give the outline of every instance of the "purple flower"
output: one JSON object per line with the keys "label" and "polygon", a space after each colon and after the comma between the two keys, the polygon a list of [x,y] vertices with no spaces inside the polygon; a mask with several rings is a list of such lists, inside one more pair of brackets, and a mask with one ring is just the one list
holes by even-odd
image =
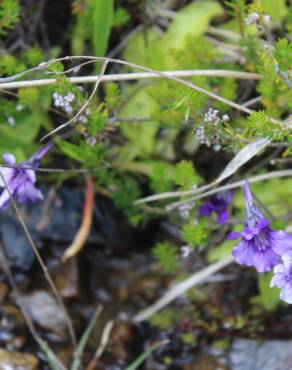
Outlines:
{"label": "purple flower", "polygon": [[246,214],[244,230],[241,233],[237,232],[232,232],[228,237],[229,240],[236,239],[241,236],[242,238],[238,245],[233,249],[232,253],[239,264],[250,266],[254,266],[258,272],[264,272],[269,271],[280,261],[280,256],[288,250],[292,250],[292,235],[282,231],[273,231],[270,227],[270,223],[263,215],[259,209],[253,204],[253,200],[248,179],[246,180],[244,190]]}
{"label": "purple flower", "polygon": [[233,193],[230,191],[226,191],[213,196],[212,196],[200,206],[199,210],[199,214],[202,216],[209,217],[211,214],[213,212],[217,214],[217,221],[219,224],[223,224],[227,222],[229,218],[229,215],[228,208],[233,198]]}
{"label": "purple flower", "polygon": [[[35,187],[36,177],[34,169],[38,167],[43,156],[46,155],[53,145],[50,143],[43,147],[28,160],[25,162],[21,163],[16,167],[1,167],[0,170],[2,176],[0,176],[0,186],[5,188],[0,197],[0,208],[5,209],[9,202],[10,197],[9,194],[17,197],[20,203],[25,203],[29,201],[35,202],[44,198],[40,190]],[[2,158],[6,164],[10,166],[14,166],[16,162],[15,157],[10,153],[5,153]],[[8,191],[6,188],[7,185]]]}
{"label": "purple flower", "polygon": [[280,295],[280,299],[288,303],[292,304],[292,251],[290,250],[281,256],[282,262],[278,264],[274,267],[274,275],[271,281],[270,286],[276,286],[281,289]]}

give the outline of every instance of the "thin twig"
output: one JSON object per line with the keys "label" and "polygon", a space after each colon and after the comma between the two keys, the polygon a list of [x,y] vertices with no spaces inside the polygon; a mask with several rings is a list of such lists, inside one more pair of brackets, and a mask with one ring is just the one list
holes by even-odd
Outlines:
{"label": "thin twig", "polygon": [[[83,56],[68,56],[41,63],[40,65],[31,69],[26,71],[28,73],[34,70],[39,70],[41,66],[42,70],[43,69],[54,63],[58,62],[78,60],[95,60],[98,62],[107,62],[125,65],[132,68],[136,68],[144,71],[149,72],[164,78],[171,80],[176,81],[192,89],[202,93],[212,98],[235,108],[248,114],[254,113],[253,111],[247,108],[241,106],[241,105],[229,100],[198,86],[188,81],[182,79],[178,77],[168,75],[163,72],[158,71],[150,68],[145,67],[119,59],[104,57],[99,57],[87,56],[81,55]],[[14,80],[16,75],[9,78]]]}
{"label": "thin twig", "polygon": [[[241,180],[236,182],[224,185],[215,189],[206,192],[184,200],[170,204],[170,205],[166,206],[166,211],[171,211],[190,201],[191,201],[204,198],[220,192],[232,189],[238,188],[243,186],[245,182],[245,180]],[[275,171],[260,175],[254,176],[255,177],[250,177],[250,183],[259,182],[264,180],[268,180],[273,178],[288,177],[292,176],[292,170],[282,170],[280,171]]]}
{"label": "thin twig", "polygon": [[[167,71],[163,72],[165,75],[175,77],[190,77],[203,76],[232,78],[254,80],[258,80],[262,78],[261,74],[228,70],[215,69],[213,70],[187,70]],[[36,87],[50,85],[55,83],[58,79],[52,78],[42,79],[22,81],[2,82],[0,78],[0,89],[15,89],[29,87]],[[111,74],[103,76],[99,79],[102,82],[127,81],[162,77],[152,72],[146,72],[144,73],[131,73]],[[98,76],[94,75],[92,76],[83,76],[69,77],[68,79],[70,83],[79,84],[93,83],[98,80]],[[64,72],[72,71],[78,67],[76,66]],[[96,62],[95,60],[91,60],[85,63],[92,63]]]}
{"label": "thin twig", "polygon": [[77,343],[75,334],[72,322],[68,313],[61,297],[51,277],[46,266],[45,265],[39,252],[29,231],[24,221],[24,219],[12,195],[5,179],[1,171],[0,170],[0,175],[3,182],[5,188],[9,196],[12,205],[14,209],[18,219],[22,227],[32,249],[42,270],[49,285],[57,301],[64,312],[68,328],[70,337],[73,345],[75,347]]}
{"label": "thin twig", "polygon": [[[194,198],[190,198],[182,202],[187,202],[194,199],[199,199],[216,193],[222,191],[239,187],[244,184],[244,180],[243,180],[225,185],[209,191],[202,194],[201,193],[207,190],[214,185],[213,183],[197,188],[193,190],[185,191],[178,191],[162,193],[150,196],[137,200],[134,204],[141,204],[160,200],[165,199],[174,198],[193,195],[196,194],[200,194]],[[281,170],[279,171],[275,171],[260,175],[255,176],[250,178],[250,182],[256,182],[278,177],[287,177],[292,176],[292,170]],[[181,202],[176,203],[177,204]]]}
{"label": "thin twig", "polygon": [[[25,166],[25,169],[30,170],[32,170],[36,172],[55,173],[92,173],[100,171],[111,167],[111,164],[107,163],[104,166],[96,168],[72,169],[51,168],[45,168],[39,167],[41,168],[35,168],[31,166]],[[23,166],[19,165],[14,165],[2,164],[4,165],[0,165],[0,168],[8,168],[23,169]]]}

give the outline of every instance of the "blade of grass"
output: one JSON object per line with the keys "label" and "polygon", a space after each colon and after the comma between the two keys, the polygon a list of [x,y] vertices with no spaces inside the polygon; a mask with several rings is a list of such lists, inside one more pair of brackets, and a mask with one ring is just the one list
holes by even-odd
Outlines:
{"label": "blade of grass", "polygon": [[165,344],[169,343],[169,341],[165,340],[167,341],[160,342],[150,347],[144,352],[129,366],[125,369],[123,370],[136,370],[155,350]]}
{"label": "blade of grass", "polygon": [[101,313],[103,308],[102,306],[99,306],[96,311],[94,315],[90,321],[79,342],[74,354],[74,359],[70,368],[70,370],[79,370],[81,367],[81,363],[80,359],[90,336],[95,325],[97,319]]}

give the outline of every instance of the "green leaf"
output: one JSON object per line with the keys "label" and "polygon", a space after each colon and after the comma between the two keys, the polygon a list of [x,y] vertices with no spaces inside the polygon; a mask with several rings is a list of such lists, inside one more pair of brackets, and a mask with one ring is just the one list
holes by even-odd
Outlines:
{"label": "green leaf", "polygon": [[205,220],[201,220],[198,224],[188,223],[190,224],[185,224],[182,229],[182,236],[189,246],[194,247],[198,246],[204,243],[205,242],[208,235],[207,229],[207,225]]}
{"label": "green leaf", "polygon": [[186,36],[190,34],[194,36],[202,35],[206,30],[211,19],[215,16],[219,16],[223,13],[223,9],[217,1],[209,0],[204,0],[189,4],[177,12],[173,21],[166,32],[162,35],[154,28],[145,29],[139,32],[129,41],[124,54],[126,60],[145,66],[149,66],[153,68],[160,69],[175,68],[176,64],[176,59],[171,54],[171,50],[183,47]]}
{"label": "green leaf", "polygon": [[[121,122],[120,128],[124,136],[129,140],[129,144],[124,147],[120,150],[120,159],[126,160],[128,161],[139,156],[143,158],[148,157],[153,152],[155,144],[155,136],[159,126],[153,121],[148,121],[144,123],[138,122]],[[119,113],[120,118],[139,117],[144,117],[148,118],[151,116],[151,112],[158,106],[145,91],[145,89],[137,91],[130,89],[126,90],[132,95]]]}
{"label": "green leaf", "polygon": [[76,370],[80,369],[81,365],[81,358],[85,349],[85,347],[94,328],[98,317],[102,309],[98,308],[90,321],[81,338],[75,351],[74,352],[74,359],[72,364],[70,370]]}
{"label": "green leaf", "polygon": [[265,13],[271,16],[272,18],[272,20],[282,20],[288,13],[288,9],[285,3],[285,0],[262,0],[262,3]]}
{"label": "green leaf", "polygon": [[206,30],[210,21],[213,17],[222,15],[223,9],[217,1],[209,0],[202,1],[198,1],[194,2],[186,6],[176,13],[174,20],[170,25],[168,29],[163,38],[163,44],[166,49],[178,48],[182,47],[186,36],[190,34],[194,36],[202,35]]}
{"label": "green leaf", "polygon": [[275,287],[270,287],[270,282],[272,278],[273,274],[272,272],[267,272],[269,273],[264,273],[258,274],[258,286],[259,292],[260,294],[252,299],[253,303],[262,305],[266,310],[271,312],[276,310],[276,309],[279,305],[281,302],[279,298],[279,289]]}
{"label": "green leaf", "polygon": [[78,146],[74,144],[68,142],[64,140],[60,140],[60,139],[55,143],[57,143],[61,150],[70,157],[78,161],[82,162],[84,161],[84,157],[82,151],[82,149]]}
{"label": "green leaf", "polygon": [[141,355],[129,366],[124,370],[134,370],[138,369],[139,366],[144,362],[146,358],[150,356],[150,354],[162,345],[166,344],[168,342],[164,341],[150,347]]}
{"label": "green leaf", "polygon": [[114,2],[113,0],[95,0],[92,2],[93,8],[93,41],[92,39],[93,45],[93,49],[95,56],[104,56],[107,50],[108,42],[112,25],[113,18]]}
{"label": "green leaf", "polygon": [[226,240],[221,244],[211,249],[208,254],[208,261],[211,262],[216,262],[220,260],[225,258],[231,254],[231,252],[235,245],[235,242],[233,241]]}
{"label": "green leaf", "polygon": [[171,244],[167,242],[163,242],[156,244],[154,248],[154,255],[159,262],[164,271],[168,273],[173,273],[177,270],[178,264],[178,255],[177,248]]}
{"label": "green leaf", "polygon": [[196,173],[192,162],[190,161],[183,160],[176,165],[175,182],[175,184],[180,186],[181,190],[191,190],[193,186],[197,184],[200,179],[200,178]]}

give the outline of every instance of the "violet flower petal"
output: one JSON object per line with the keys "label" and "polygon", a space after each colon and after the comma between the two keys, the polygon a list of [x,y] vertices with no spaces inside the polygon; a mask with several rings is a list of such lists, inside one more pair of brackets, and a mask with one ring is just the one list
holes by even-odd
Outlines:
{"label": "violet flower petal", "polygon": [[280,231],[275,231],[271,230],[270,232],[271,242],[271,246],[274,251],[278,254],[281,255],[289,250],[292,250],[292,235],[286,232],[279,230]]}
{"label": "violet flower petal", "polygon": [[3,155],[3,159],[6,164],[10,165],[14,165],[16,163],[16,159],[14,155],[10,153],[4,153]]}
{"label": "violet flower petal", "polygon": [[208,201],[207,201],[205,202],[200,206],[199,210],[199,214],[202,216],[209,217],[213,210],[212,204]]}
{"label": "violet flower petal", "polygon": [[7,206],[10,198],[9,195],[8,191],[5,189],[4,189],[0,196],[0,208],[5,209]]}
{"label": "violet flower petal", "polygon": [[238,244],[232,251],[232,253],[235,258],[235,259],[238,263],[242,265],[253,266],[253,259],[254,251],[251,243],[250,243],[244,239],[242,239]]}
{"label": "violet flower petal", "polygon": [[217,222],[220,224],[224,224],[228,221],[229,217],[229,214],[227,209],[225,209],[218,213]]}
{"label": "violet flower petal", "polygon": [[267,272],[272,270],[275,265],[279,262],[280,258],[271,248],[268,248],[264,250],[255,250],[253,256],[253,265],[259,273],[260,272]]}
{"label": "violet flower petal", "polygon": [[241,233],[239,232],[234,231],[234,232],[229,233],[227,237],[228,240],[234,240],[239,238],[240,236],[241,238]]}
{"label": "violet flower petal", "polygon": [[280,296],[280,300],[281,299],[286,302],[290,304],[292,304],[292,283],[290,280],[289,282],[285,282],[287,283],[281,288]]}

